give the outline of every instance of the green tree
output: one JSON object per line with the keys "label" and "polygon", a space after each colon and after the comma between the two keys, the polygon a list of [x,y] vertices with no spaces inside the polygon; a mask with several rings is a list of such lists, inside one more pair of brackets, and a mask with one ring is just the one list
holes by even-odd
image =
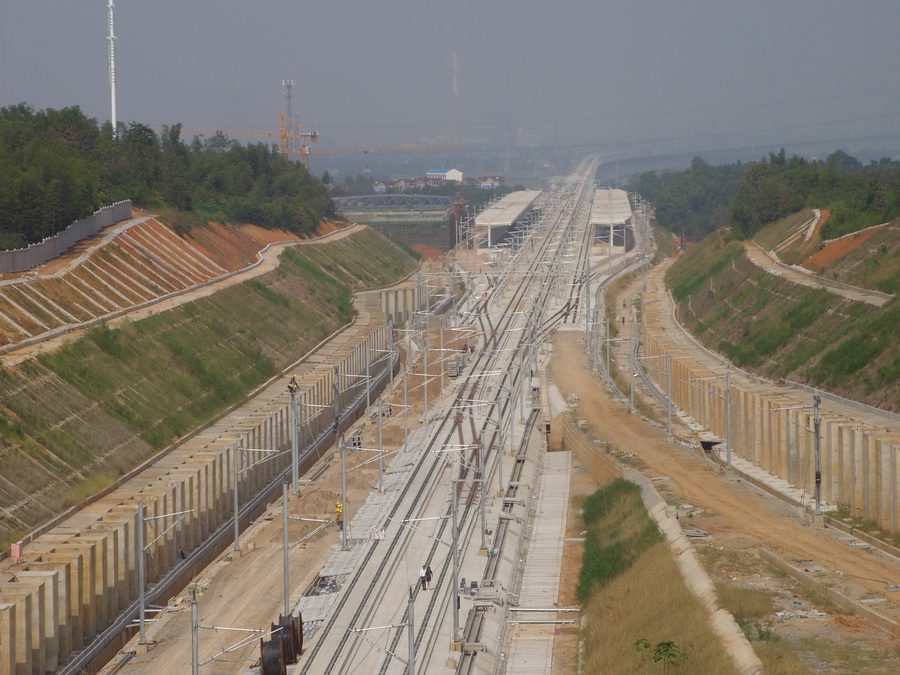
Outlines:
{"label": "green tree", "polygon": [[142,123],[119,124],[115,136],[110,122],[99,124],[76,107],[54,110],[37,111],[24,103],[0,109],[0,247],[17,248],[59,231],[105,204],[129,198],[137,205],[154,208],[167,206],[188,214],[178,219],[180,229],[209,220],[253,223],[265,227],[280,227],[299,233],[312,231],[321,219],[336,215],[324,184],[311,176],[305,167],[280,155],[274,146],[265,144],[241,145],[219,132],[207,139],[181,140],[181,124],[165,125],[159,134]]}

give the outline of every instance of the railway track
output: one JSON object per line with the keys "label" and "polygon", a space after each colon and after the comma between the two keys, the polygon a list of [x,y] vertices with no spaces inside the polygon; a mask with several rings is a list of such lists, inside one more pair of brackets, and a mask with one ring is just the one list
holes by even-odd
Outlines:
{"label": "railway track", "polygon": [[[460,308],[460,322],[478,327],[480,344],[470,365],[429,424],[427,438],[415,449],[415,467],[385,516],[385,539],[367,542],[354,571],[343,582],[338,600],[316,633],[311,649],[304,656],[298,673],[399,672],[405,661],[400,655],[404,644],[409,651],[406,606],[415,605],[413,652],[418,663],[427,662],[458,593],[452,558],[444,550],[453,539],[463,557],[486,539],[481,515],[489,485],[506,478],[500,475],[501,455],[509,442],[515,406],[521,407],[535,363],[537,344],[561,324],[576,322],[588,251],[587,212],[595,164],[587,161],[557,194],[541,220],[500,273],[486,279]],[[401,574],[411,555],[435,567],[434,588],[423,606],[418,578],[408,579]],[[423,546],[418,531],[403,525],[424,518],[438,520],[430,543]],[[372,640],[360,639],[360,631],[375,624],[392,632],[385,644],[374,646]],[[451,631],[453,640],[464,639],[463,628],[455,621]],[[505,542],[500,527],[492,541],[492,549]],[[509,482],[516,483],[519,462],[512,463]],[[456,537],[452,526],[454,502],[458,504]],[[479,629],[471,620],[465,628],[466,636]],[[504,443],[504,420],[511,420]],[[533,409],[528,416],[532,426],[537,416]]]}

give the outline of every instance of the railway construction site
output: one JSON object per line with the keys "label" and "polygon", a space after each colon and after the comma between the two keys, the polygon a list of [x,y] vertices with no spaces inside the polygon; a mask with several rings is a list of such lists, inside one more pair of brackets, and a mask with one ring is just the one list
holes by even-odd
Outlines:
{"label": "railway construction site", "polygon": [[[889,417],[825,397],[819,402],[823,436],[814,444],[811,393],[753,379],[716,360],[679,329],[662,282],[667,262],[613,291],[610,282],[641,268],[651,245],[646,221],[635,218],[635,251],[605,247],[598,253],[588,219],[594,162],[557,184],[520,248],[494,268],[470,251],[446,267],[428,267],[398,286],[356,293],[354,321],[290,363],[238,405],[125,478],[112,490],[37,532],[0,565],[0,673],[97,671],[107,661],[106,672],[415,672],[576,673],[579,636],[568,621],[579,609],[568,577],[580,561],[580,515],[571,498],[621,475],[641,484],[645,503],[664,531],[690,588],[701,597],[735,672],[762,672],[751,643],[722,606],[711,581],[727,568],[714,562],[716,549],[733,552],[729,577],[768,583],[783,598],[789,586],[755,555],[829,597],[839,610],[781,619],[797,635],[863,644],[889,673],[896,669],[900,574],[895,550],[827,518],[830,505],[844,502],[896,532],[898,424]],[[281,648],[285,615],[302,618],[302,645],[289,660]],[[612,320],[625,319],[617,337],[600,332],[603,294],[614,294]],[[655,411],[635,415],[626,386],[638,370],[648,374],[634,386]],[[431,584],[419,581],[425,565],[434,570]],[[278,643],[278,655],[269,656],[260,643]],[[794,588],[789,602],[810,602]],[[217,291],[215,275],[201,292]]]}

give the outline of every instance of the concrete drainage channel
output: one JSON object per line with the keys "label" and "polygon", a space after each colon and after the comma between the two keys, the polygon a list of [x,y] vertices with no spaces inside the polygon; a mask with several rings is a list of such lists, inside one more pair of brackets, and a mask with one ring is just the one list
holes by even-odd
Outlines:
{"label": "concrete drainage channel", "polygon": [[630,470],[624,478],[641,487],[642,500],[650,516],[654,519],[667,541],[683,578],[690,591],[700,599],[709,614],[713,629],[742,675],[756,675],[763,672],[762,663],[734,618],[729,612],[721,607],[717,598],[713,582],[698,560],[695,550],[682,530],[679,521],[666,514],[667,503],[659,494],[651,481],[635,470]]}

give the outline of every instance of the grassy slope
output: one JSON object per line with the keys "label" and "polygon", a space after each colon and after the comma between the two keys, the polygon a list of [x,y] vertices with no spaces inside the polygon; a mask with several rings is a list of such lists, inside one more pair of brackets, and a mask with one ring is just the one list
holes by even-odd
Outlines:
{"label": "grassy slope", "polygon": [[415,269],[416,260],[370,229],[326,245],[300,246],[285,251],[278,270],[151,318],[112,329],[102,326],[60,351],[0,372],[0,546],[8,543],[75,502],[110,484],[116,477],[245,396],[249,391],[283,369],[352,317],[351,290],[388,284]]}
{"label": "grassy slope", "polygon": [[[896,412],[900,410],[900,350],[896,349],[894,337],[900,330],[900,302],[896,298],[881,308],[847,300],[826,291],[799,286],[759,270],[744,257],[740,242],[725,242],[720,232],[711,236],[673,265],[666,280],[678,304],[678,318],[706,347],[724,354],[738,366],[772,379],[786,378]],[[883,238],[874,238],[852,255],[866,257],[878,256],[878,281],[900,275],[899,259],[892,253],[877,253],[885,244]],[[858,265],[841,280],[860,283],[860,273]],[[892,246],[896,247],[897,233],[894,229]]]}

